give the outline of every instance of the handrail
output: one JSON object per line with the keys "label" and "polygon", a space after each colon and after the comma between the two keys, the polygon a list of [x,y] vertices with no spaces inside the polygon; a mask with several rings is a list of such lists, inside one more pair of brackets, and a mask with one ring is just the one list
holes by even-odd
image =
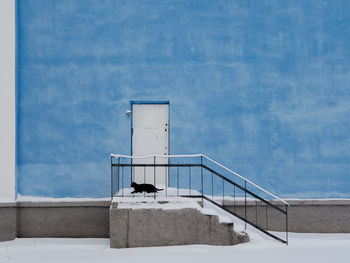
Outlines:
{"label": "handrail", "polygon": [[244,219],[243,217],[232,211],[219,204],[213,200],[212,200],[206,196],[202,196],[204,199],[213,204],[219,207],[225,211],[235,216],[244,221],[252,226],[256,228],[265,234],[283,243],[288,244],[288,236],[286,240],[284,240],[277,236],[270,233],[266,230],[256,225],[248,220]]}
{"label": "handrail", "polygon": [[222,168],[235,175],[249,183],[255,187],[261,190],[267,194],[268,194],[280,201],[289,206],[290,206],[286,201],[269,192],[261,187],[257,185],[248,179],[247,179],[244,177],[235,172],[224,166],[215,161],[208,157],[204,155],[203,156],[203,157],[217,165]]}
{"label": "handrail", "polygon": [[156,155],[138,156],[132,156],[116,154],[111,154],[111,157],[117,158],[121,157],[122,158],[139,159],[143,159],[156,157],[171,158],[179,158],[196,157],[200,157],[204,156],[201,154],[183,155]]}
{"label": "handrail", "polygon": [[111,153],[111,157],[118,158],[140,159],[152,158],[156,157],[163,158],[185,158],[202,157],[215,164],[236,176],[247,182],[260,190],[271,196],[285,204],[285,205],[290,206],[286,201],[273,194],[272,193],[257,185],[248,179],[244,177],[224,166],[210,158],[203,154],[199,154],[181,155],[157,155],[137,156],[132,156],[116,154]]}
{"label": "handrail", "polygon": [[[137,171],[143,173],[144,182],[145,184],[146,167],[154,167],[153,174],[153,185],[156,186],[156,167],[168,167],[169,174],[165,173],[165,176],[170,176],[170,168],[177,168],[176,177],[176,181],[177,185],[176,190],[176,194],[172,193],[168,194],[167,184],[164,185],[165,195],[167,197],[175,196],[180,197],[188,197],[195,198],[199,197],[208,201],[245,222],[245,229],[248,223],[249,224],[259,230],[273,238],[282,242],[288,244],[288,204],[285,204],[285,211],[281,207],[247,189],[247,180],[244,181],[244,186],[243,186],[228,178],[221,173],[203,163],[203,155],[172,155],[171,157],[201,157],[200,163],[197,160],[193,163],[180,163],[176,162],[156,163],[156,158],[154,157],[170,158],[170,156],[161,155],[141,156],[135,156],[117,155],[111,154],[111,201],[115,196],[120,197],[129,196],[124,194],[125,178],[125,167],[130,167],[127,177],[131,183],[134,175],[135,167],[145,168]],[[268,220],[268,208],[272,208],[284,215],[286,228],[285,229],[286,236],[285,240],[268,231],[269,227]],[[199,190],[199,193],[191,194],[191,168],[195,168],[200,167],[201,190]],[[180,188],[179,181],[179,168],[182,168],[189,167],[188,176],[189,181],[188,185],[189,195],[179,192]],[[224,183],[226,182],[233,186],[233,210],[227,207],[224,202],[225,196]],[[213,176],[214,175],[222,179],[222,203],[219,201],[214,199],[214,192],[213,187],[214,183]],[[235,202],[236,194],[235,187],[236,187],[244,192],[244,213],[240,212],[236,210]],[[211,200],[209,195],[204,193],[204,175],[203,170],[206,170],[211,173]],[[247,208],[247,194],[255,199],[255,223],[253,218],[250,218]],[[258,200],[265,204],[265,227],[262,226],[262,222],[258,223],[258,204]],[[148,163],[120,162],[122,157],[137,159],[148,158],[153,158],[153,163]],[[154,191],[153,198],[157,199],[157,191]],[[134,192],[128,194],[135,198]],[[259,218],[261,215],[261,211],[260,209]],[[220,165],[220,167],[226,168],[225,167]],[[113,158],[115,159],[113,163]]]}
{"label": "handrail", "polygon": [[226,181],[227,182],[242,190],[246,192],[252,196],[267,204],[274,207],[275,209],[280,211],[283,213],[285,213],[285,211],[284,211],[277,206],[267,201],[259,196],[248,190],[236,183],[225,177],[219,173],[208,167],[204,165],[201,165],[202,167],[211,172],[215,174]]}

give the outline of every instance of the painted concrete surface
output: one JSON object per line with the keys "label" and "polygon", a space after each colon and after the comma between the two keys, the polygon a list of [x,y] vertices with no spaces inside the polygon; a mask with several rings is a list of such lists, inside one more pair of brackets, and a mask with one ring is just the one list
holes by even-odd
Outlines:
{"label": "painted concrete surface", "polygon": [[16,219],[16,211],[17,213],[16,207],[16,203],[0,203],[0,241],[6,241],[15,239],[17,235],[16,228],[17,230]]}
{"label": "painted concrete surface", "polygon": [[15,116],[16,112],[15,97],[16,93],[15,82],[15,0],[0,1],[0,35],[1,39],[0,44],[0,146],[0,201],[15,201],[15,149],[16,121]]}
{"label": "painted concrete surface", "polygon": [[[350,200],[293,200],[288,202],[292,205],[288,209],[288,232],[305,233],[350,233]],[[271,208],[266,209],[266,206],[260,203],[248,202],[247,213],[247,219],[265,229],[273,231],[286,231],[286,221],[284,215]],[[240,201],[233,206],[232,202],[225,202],[225,207],[236,212],[239,216],[245,217],[244,203]],[[285,210],[285,206],[281,206],[279,202],[272,202],[283,210]]]}
{"label": "painted concrete surface", "polygon": [[[109,213],[110,207],[110,202],[99,202],[29,202],[9,203],[0,203],[0,241],[12,240],[17,237],[109,237],[109,231],[110,217]],[[289,231],[303,233],[350,233],[350,200],[330,200],[326,201],[318,200],[295,200],[290,202],[291,206],[288,210]],[[255,202],[248,202],[247,217],[253,222],[257,219],[258,225],[265,229],[276,231],[285,231],[285,218],[269,209],[268,212],[268,221],[266,221],[266,210],[265,206],[258,206],[257,210],[255,208]],[[118,233],[125,236],[125,225],[128,221],[125,214],[119,214],[121,224]],[[244,213],[243,203],[236,202],[235,211],[243,217]],[[234,209],[230,202],[225,201],[226,208]],[[275,204],[279,205],[277,201]],[[257,211],[257,217],[255,213]]]}
{"label": "painted concrete surface", "polygon": [[86,238],[104,238],[109,237],[109,202],[106,206],[100,203],[94,204],[94,202],[78,203],[61,203],[53,204],[51,202],[47,203],[18,204],[17,220],[18,222],[17,237],[63,237]]}
{"label": "painted concrete surface", "polygon": [[249,241],[248,235],[235,232],[233,223],[220,223],[218,216],[202,214],[200,211],[194,208],[170,209],[167,210],[150,208],[142,209],[130,209],[118,208],[118,203],[112,203],[110,214],[110,248],[142,247],[198,244],[221,245],[233,245]]}
{"label": "painted concrete surface", "polygon": [[290,1],[202,0],[180,1],[169,0],[109,1],[79,1],[29,0],[18,2],[18,67],[19,91],[17,139],[18,147],[18,192],[23,195],[63,197],[106,197],[109,192],[109,154],[113,152],[125,154],[130,153],[130,120],[125,113],[131,100],[170,100],[171,132],[170,145],[172,154],[203,153],[245,176],[267,189],[279,195],[299,198],[350,197],[350,168],[349,107],[350,91],[348,87],[350,72],[349,32],[350,18],[346,10],[350,9],[350,1]]}

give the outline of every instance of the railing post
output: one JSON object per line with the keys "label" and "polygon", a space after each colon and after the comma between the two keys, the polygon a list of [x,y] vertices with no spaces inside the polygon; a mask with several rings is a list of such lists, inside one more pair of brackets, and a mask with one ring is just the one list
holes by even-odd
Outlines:
{"label": "railing post", "polygon": [[266,204],[265,208],[266,206],[266,230],[268,230],[268,205]]}
{"label": "railing post", "polygon": [[286,205],[286,243],[288,246],[288,205]]}
{"label": "railing post", "polygon": [[[156,156],[154,156],[154,185],[156,188],[156,168],[155,163],[156,165]],[[154,193],[154,199],[156,199],[156,190]]]}
{"label": "railing post", "polygon": [[212,190],[212,200],[214,200],[213,195],[213,173],[211,173],[211,180],[212,184],[211,182]]}
{"label": "railing post", "polygon": [[224,206],[224,179],[222,179],[222,184],[223,190],[222,188],[223,192],[222,190],[223,194],[223,197],[222,206]]}
{"label": "railing post", "polygon": [[111,171],[111,203],[113,200],[113,192],[114,188],[113,185],[114,187],[113,172],[112,158],[113,158],[111,155],[110,165],[111,163],[111,169],[110,167]]}
{"label": "railing post", "polygon": [[203,156],[201,156],[201,182],[202,196],[202,205],[204,205],[204,201],[203,199],[204,195],[203,180]]}
{"label": "railing post", "polygon": [[124,165],[122,168],[122,197],[124,197]]}
{"label": "railing post", "polygon": [[165,175],[165,192],[167,198],[167,195],[168,181],[167,168],[165,165],[164,169]]}
{"label": "railing post", "polygon": [[117,172],[118,180],[118,193],[120,189],[120,157],[118,157],[118,168]]}
{"label": "railing post", "polygon": [[[133,180],[133,176],[135,173],[135,167],[131,166],[131,170],[130,183],[131,184]],[[130,163],[132,166],[133,160],[133,159],[130,159]]]}
{"label": "railing post", "polygon": [[[130,185],[133,181],[133,177],[135,176],[135,167],[134,166],[131,166],[131,171],[130,182],[131,180]],[[135,196],[135,194],[131,194],[133,195],[134,198]],[[132,161],[131,164],[132,165]]]}
{"label": "railing post", "polygon": [[257,200],[255,197],[255,215],[256,219],[255,217],[256,221],[256,225],[258,225],[258,221],[257,210]]}
{"label": "railing post", "polygon": [[245,231],[247,227],[247,205],[246,190],[246,180],[245,183]]}
{"label": "railing post", "polygon": [[[146,166],[144,166],[144,185],[146,182]],[[146,193],[145,191],[144,194],[144,198],[146,194]]]}
{"label": "railing post", "polygon": [[191,166],[189,166],[189,194],[191,197]]}
{"label": "railing post", "polygon": [[233,200],[234,206],[234,213],[235,211],[235,190],[236,192],[235,188],[235,184],[234,186],[234,202]]}
{"label": "railing post", "polygon": [[179,195],[179,166],[177,166],[177,198]]}

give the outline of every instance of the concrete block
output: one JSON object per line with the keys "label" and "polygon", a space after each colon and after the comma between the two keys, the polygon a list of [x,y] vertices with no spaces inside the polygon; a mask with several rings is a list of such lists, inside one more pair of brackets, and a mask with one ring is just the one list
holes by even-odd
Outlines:
{"label": "concrete block", "polygon": [[249,241],[248,235],[242,235],[235,232],[233,228],[233,223],[220,223],[217,215],[205,215],[195,208],[167,209],[152,208],[132,209],[118,208],[117,205],[112,205],[110,213],[110,243],[112,248],[141,247],[198,244],[221,245],[232,245]]}
{"label": "concrete block", "polygon": [[110,239],[110,247],[117,248],[125,248],[129,247],[128,235],[129,211],[128,209],[111,209],[110,212],[110,237],[114,237]]}
{"label": "concrete block", "polygon": [[41,207],[18,207],[18,230],[17,228],[18,237],[57,237],[80,238],[109,238],[109,207],[59,207],[51,207],[43,206]]}

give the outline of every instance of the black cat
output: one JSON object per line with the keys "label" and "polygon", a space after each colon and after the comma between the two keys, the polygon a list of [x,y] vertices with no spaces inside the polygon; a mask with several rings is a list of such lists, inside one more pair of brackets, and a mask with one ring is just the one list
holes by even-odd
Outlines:
{"label": "black cat", "polygon": [[147,192],[148,193],[154,193],[162,190],[164,189],[157,189],[154,185],[150,184],[138,184],[134,182],[132,182],[130,186],[134,188],[134,191],[130,193],[132,194],[137,193]]}

